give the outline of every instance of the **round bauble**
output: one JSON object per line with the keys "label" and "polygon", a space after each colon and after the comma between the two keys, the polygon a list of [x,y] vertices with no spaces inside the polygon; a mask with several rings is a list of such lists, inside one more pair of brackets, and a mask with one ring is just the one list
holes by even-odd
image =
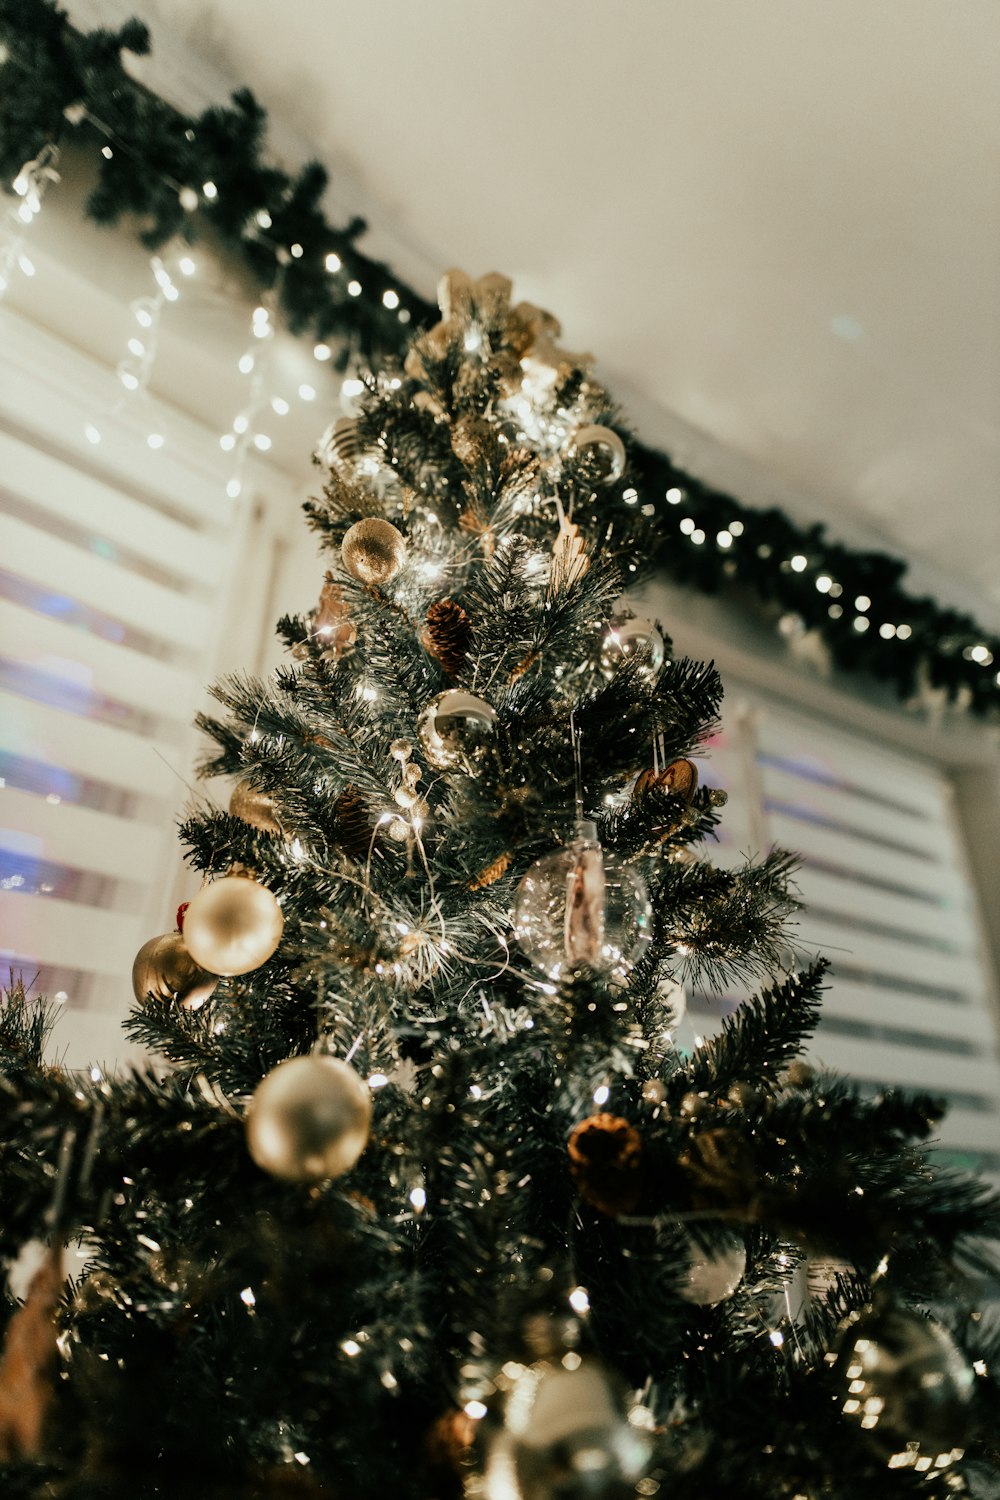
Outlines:
{"label": "round bauble", "polygon": [[246,1120],[248,1150],[257,1165],[272,1175],[291,1182],[320,1181],[340,1176],[353,1166],[367,1145],[371,1114],[371,1094],[366,1084],[351,1067],[339,1059],[325,1055],[312,1055],[287,1059],[266,1076],[253,1094]]}
{"label": "round bauble", "polygon": [[734,1233],[722,1243],[709,1250],[699,1248],[694,1241],[690,1241],[690,1261],[686,1276],[679,1288],[682,1298],[696,1306],[713,1306],[733,1296],[746,1272],[747,1258],[745,1243],[742,1236]]}
{"label": "round bauble", "polygon": [[493,707],[482,699],[460,689],[451,689],[439,694],[428,703],[421,714],[418,725],[418,736],[428,761],[436,768],[442,770],[461,768],[469,771],[488,754],[495,742],[497,716]]}
{"label": "round bauble", "polygon": [[659,626],[653,620],[636,616],[630,611],[622,611],[612,616],[600,650],[599,663],[602,673],[610,678],[625,660],[637,659],[640,675],[648,680],[656,676],[665,662],[666,650],[664,638]]}
{"label": "round bauble", "polygon": [[834,1372],[840,1386],[839,1399],[844,1417],[861,1427],[890,1460],[898,1455],[901,1461],[922,1468],[943,1468],[962,1455],[968,1427],[968,1408],[975,1381],[974,1372],[944,1326],[893,1304],[857,1313],[843,1325]]}
{"label": "round bauble", "polygon": [[595,825],[584,823],[571,843],[533,863],[518,886],[513,916],[514,937],[533,964],[550,979],[559,980],[589,969],[622,985],[652,939],[653,914],[645,882],[637,872],[600,847]]}
{"label": "round bauble", "polygon": [[367,517],[353,524],[344,536],[341,547],[342,560],[347,571],[355,578],[367,585],[379,586],[388,582],[398,574],[406,560],[406,544],[402,535],[393,524],[383,518]]}
{"label": "round bauble", "polygon": [[614,430],[602,425],[590,424],[578,428],[571,436],[566,446],[566,456],[571,459],[585,460],[594,465],[596,483],[607,485],[621,479],[626,467],[626,451],[622,439]]}
{"label": "round bauble", "polygon": [[647,1431],[629,1421],[628,1398],[619,1380],[597,1358],[570,1353],[562,1363],[539,1362],[516,1375],[500,1409],[484,1420],[483,1494],[486,1500],[629,1500],[650,1462],[651,1442]]}
{"label": "round bauble", "polygon": [[279,834],[283,831],[276,813],[273,799],[247,782],[241,781],[234,786],[231,794],[229,808],[230,814],[241,819],[250,825],[264,832]]}
{"label": "round bauble", "polygon": [[143,1003],[150,995],[159,1000],[176,1000],[189,1009],[197,1009],[213,993],[219,976],[200,967],[191,956],[179,931],[152,938],[141,947],[135,958],[132,971],[132,984],[136,999]]}
{"label": "round bauble", "polygon": [[316,458],[341,479],[350,480],[354,478],[359,466],[362,462],[373,469],[378,466],[378,453],[365,446],[359,438],[357,421],[346,415],[332,422],[321,438],[316,450]]}
{"label": "round bauble", "polygon": [[210,973],[225,976],[243,974],[259,967],[275,952],[283,932],[284,921],[281,909],[272,893],[249,877],[229,875],[204,887],[188,906],[184,921],[183,941],[192,958]]}

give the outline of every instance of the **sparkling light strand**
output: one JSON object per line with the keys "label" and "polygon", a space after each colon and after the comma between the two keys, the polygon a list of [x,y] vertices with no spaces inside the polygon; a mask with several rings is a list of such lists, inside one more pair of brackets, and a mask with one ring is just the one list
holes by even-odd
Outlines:
{"label": "sparkling light strand", "polygon": [[43,198],[49,187],[61,179],[57,167],[60,152],[54,144],[50,143],[43,147],[37,156],[23,165],[13,180],[12,187],[17,200],[7,209],[0,227],[0,301],[4,296],[16,271],[30,278],[35,275],[35,266],[24,250],[25,234],[40,210]]}

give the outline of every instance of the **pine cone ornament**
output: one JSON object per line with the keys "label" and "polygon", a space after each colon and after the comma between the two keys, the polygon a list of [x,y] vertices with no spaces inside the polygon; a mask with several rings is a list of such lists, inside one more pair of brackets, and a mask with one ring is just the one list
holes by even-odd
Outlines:
{"label": "pine cone ornament", "polygon": [[642,1186],[642,1142],[638,1131],[627,1119],[601,1112],[581,1122],[571,1132],[568,1144],[571,1176],[583,1200],[610,1218],[632,1212],[638,1203]]}
{"label": "pine cone ornament", "polygon": [[367,858],[372,829],[368,808],[361,794],[352,786],[347,786],[337,799],[335,819],[336,834],[338,841],[347,853],[360,860]]}
{"label": "pine cone ornament", "polygon": [[473,891],[486,888],[502,878],[511,864],[512,856],[511,851],[505,851],[483,868],[473,879],[468,882],[467,889]]}
{"label": "pine cone ornament", "polygon": [[427,611],[425,629],[422,636],[422,642],[426,650],[443,668],[449,676],[456,676],[464,664],[472,633],[472,621],[465,609],[454,600],[444,599],[431,604]]}

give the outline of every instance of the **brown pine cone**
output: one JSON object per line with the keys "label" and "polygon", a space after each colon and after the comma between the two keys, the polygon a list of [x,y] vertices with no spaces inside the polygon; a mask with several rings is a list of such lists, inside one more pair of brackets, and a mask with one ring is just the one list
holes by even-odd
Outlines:
{"label": "brown pine cone", "polygon": [[335,827],[337,840],[347,853],[360,860],[367,858],[371,837],[372,827],[368,808],[360,793],[350,784],[342,792],[336,802]]}
{"label": "brown pine cone", "polygon": [[634,1211],[642,1190],[642,1142],[638,1131],[627,1119],[601,1112],[581,1122],[571,1132],[568,1144],[571,1176],[585,1202],[610,1217]]}
{"label": "brown pine cone", "polygon": [[486,888],[494,883],[504,875],[511,864],[512,856],[511,851],[505,851],[486,866],[474,877],[467,883],[467,889],[473,891]]}
{"label": "brown pine cone", "polygon": [[422,643],[429,654],[437,660],[449,676],[455,677],[464,664],[472,634],[472,621],[465,609],[454,600],[444,599],[431,604],[427,611],[425,628],[422,637]]}

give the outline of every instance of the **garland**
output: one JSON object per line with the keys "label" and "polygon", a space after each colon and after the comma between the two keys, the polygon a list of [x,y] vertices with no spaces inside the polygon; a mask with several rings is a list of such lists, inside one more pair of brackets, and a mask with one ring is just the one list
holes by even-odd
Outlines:
{"label": "garland", "polygon": [[[118,30],[79,33],[53,0],[0,0],[0,181],[7,185],[45,146],[71,137],[101,139],[97,181],[86,206],[93,221],[108,226],[133,217],[142,243],[152,250],[178,235],[191,241],[208,232],[244,262],[262,289],[274,288],[290,329],[339,346],[338,369],[400,355],[412,331],[433,321],[435,309],[382,264],[357,249],[366,224],[356,217],[340,228],[328,222],[320,205],[329,179],[321,165],[309,162],[294,178],[265,160],[266,114],[248,89],[235,92],[230,103],[189,118],[136,82],[126,70],[122,54],[145,55],[151,46],[148,30],[134,19]],[[653,504],[664,520],[654,562],[674,580],[707,593],[742,588],[764,604],[786,636],[811,636],[839,669],[880,678],[904,700],[936,698],[984,717],[1000,710],[1000,636],[984,631],[971,616],[905,590],[906,562],[882,552],[855,550],[828,538],[822,525],[803,527],[778,508],[758,510],[694,478],[663,453],[636,441],[630,445],[637,503]]]}

